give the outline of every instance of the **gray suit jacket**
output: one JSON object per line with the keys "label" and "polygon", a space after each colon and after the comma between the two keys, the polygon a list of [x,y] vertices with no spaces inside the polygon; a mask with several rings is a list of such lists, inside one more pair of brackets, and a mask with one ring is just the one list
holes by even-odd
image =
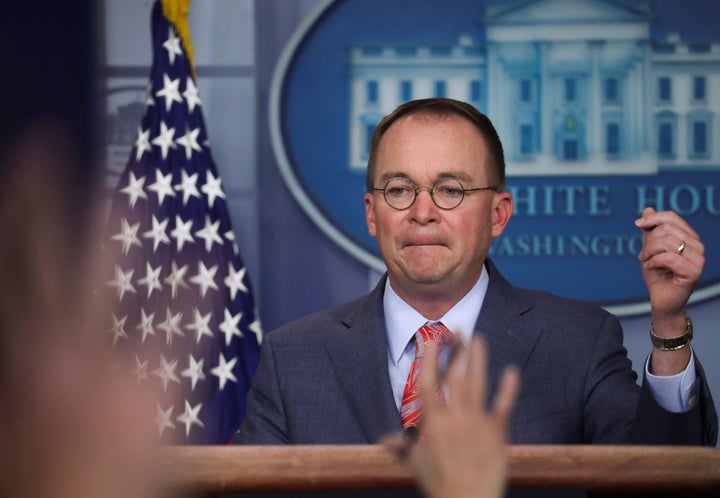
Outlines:
{"label": "gray suit jacket", "polygon": [[[540,292],[525,290],[510,285],[488,259],[490,282],[476,329],[486,337],[489,346],[491,396],[504,365],[515,364],[522,370],[522,385],[511,428],[511,442],[517,444],[626,443],[649,444],[716,444],[717,417],[701,366],[697,363],[700,401],[689,413],[671,414],[657,405],[644,382],[640,388],[622,343],[622,331],[618,319],[598,307]],[[386,433],[401,430],[400,416],[394,402],[388,374],[388,352],[382,301],[386,276],[369,295],[333,309],[309,315],[267,334],[262,345],[260,364],[248,397],[246,418],[233,442],[244,444],[374,444]]]}

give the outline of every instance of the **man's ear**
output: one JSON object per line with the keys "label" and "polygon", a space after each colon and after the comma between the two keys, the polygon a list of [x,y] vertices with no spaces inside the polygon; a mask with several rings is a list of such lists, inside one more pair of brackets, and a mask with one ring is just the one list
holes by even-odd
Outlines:
{"label": "man's ear", "polygon": [[493,199],[492,226],[492,237],[496,238],[500,236],[509,222],[513,212],[514,207],[514,203],[511,193],[503,191],[505,192],[496,193]]}
{"label": "man's ear", "polygon": [[369,235],[376,238],[375,214],[374,203],[374,196],[370,193],[366,193],[364,197],[366,221],[368,229]]}

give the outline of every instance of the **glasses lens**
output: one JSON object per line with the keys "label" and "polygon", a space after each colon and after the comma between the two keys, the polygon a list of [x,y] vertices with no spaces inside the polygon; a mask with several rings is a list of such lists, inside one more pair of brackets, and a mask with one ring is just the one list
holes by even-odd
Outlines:
{"label": "glasses lens", "polygon": [[402,178],[392,178],[386,184],[384,190],[384,196],[387,203],[392,207],[399,210],[406,209],[414,202],[415,196],[415,187],[409,180]]}
{"label": "glasses lens", "polygon": [[447,178],[439,181],[432,188],[433,198],[437,206],[443,209],[452,209],[458,206],[462,202],[464,195],[463,186],[457,179],[451,178]]}

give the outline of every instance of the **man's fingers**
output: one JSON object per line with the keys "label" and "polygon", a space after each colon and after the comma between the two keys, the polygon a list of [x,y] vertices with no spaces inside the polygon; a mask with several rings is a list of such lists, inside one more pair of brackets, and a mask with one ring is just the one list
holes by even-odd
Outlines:
{"label": "man's fingers", "polygon": [[419,388],[422,400],[424,416],[436,409],[439,404],[439,400],[435,394],[439,388],[438,375],[438,358],[440,350],[436,343],[429,343],[425,345],[424,353],[419,366],[420,370],[419,377]]}

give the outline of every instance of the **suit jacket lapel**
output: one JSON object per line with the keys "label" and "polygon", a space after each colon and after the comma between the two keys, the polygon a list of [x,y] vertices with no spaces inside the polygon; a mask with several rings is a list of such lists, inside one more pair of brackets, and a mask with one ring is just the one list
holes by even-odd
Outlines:
{"label": "suit jacket lapel", "polygon": [[488,342],[490,377],[492,384],[495,385],[504,366],[510,363],[515,364],[522,370],[526,364],[544,328],[544,323],[536,318],[534,314],[529,312],[535,307],[533,302],[519,296],[517,291],[500,273],[492,262],[488,258],[486,265],[489,275],[489,284],[476,328],[476,333],[482,333]]}
{"label": "suit jacket lapel", "polygon": [[388,373],[388,361],[387,342],[382,302],[385,282],[383,277],[374,290],[362,300],[362,304],[341,319],[342,332],[334,335],[328,343],[328,353],[332,362],[342,391],[348,400],[361,427],[369,443],[375,443],[385,434],[401,430],[400,418],[393,396]]}

